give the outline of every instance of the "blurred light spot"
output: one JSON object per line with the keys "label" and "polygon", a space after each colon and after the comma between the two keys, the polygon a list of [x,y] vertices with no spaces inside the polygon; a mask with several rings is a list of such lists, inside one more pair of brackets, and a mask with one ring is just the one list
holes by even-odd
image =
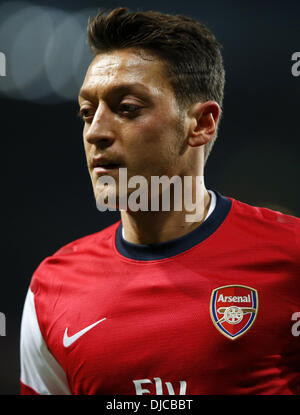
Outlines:
{"label": "blurred light spot", "polygon": [[[53,29],[52,19],[47,9],[38,7],[28,7],[19,13],[18,19],[24,20],[17,35],[13,46],[11,58],[11,75],[17,87],[25,99],[34,100],[44,97],[50,94],[49,85],[44,75],[44,52]],[[25,19],[29,15],[31,19]]]}
{"label": "blurred light spot", "polygon": [[45,60],[46,72],[51,85],[56,94],[65,99],[76,99],[77,91],[75,80],[73,78],[73,59],[74,51],[77,50],[79,42],[82,36],[82,30],[80,25],[76,19],[72,16],[67,16],[56,29],[52,36],[47,48]]}
{"label": "blurred light spot", "polygon": [[[21,19],[20,13],[28,7],[28,2],[16,2],[12,1],[3,3],[0,7],[0,50],[5,54],[6,58],[6,77],[1,79],[0,86],[0,92],[5,94],[14,96],[18,97],[18,93],[17,88],[11,75],[12,66],[11,63],[12,50],[17,31],[24,23]],[[25,18],[30,18],[30,16],[25,16]]]}
{"label": "blurred light spot", "polygon": [[84,9],[72,14],[53,8],[41,6],[34,6],[27,2],[14,1],[12,2],[4,2],[0,7],[0,51],[4,53],[7,61],[6,70],[6,77],[1,78],[0,91],[11,98],[50,103],[66,100],[75,100],[89,64],[93,58],[89,50],[86,39],[86,29],[89,16],[93,16],[97,13],[98,9]]}
{"label": "blurred light spot", "polygon": [[93,58],[93,56],[89,49],[87,41],[87,26],[89,17],[93,17],[97,14],[99,10],[94,8],[84,9],[74,15],[81,27],[81,36],[78,41],[76,48],[74,48],[73,63],[73,77],[76,84],[77,94],[82,84],[89,65]]}

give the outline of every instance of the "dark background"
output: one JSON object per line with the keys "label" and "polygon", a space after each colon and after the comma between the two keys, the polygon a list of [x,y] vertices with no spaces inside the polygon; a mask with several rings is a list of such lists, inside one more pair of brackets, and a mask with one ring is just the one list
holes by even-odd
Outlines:
{"label": "dark background", "polygon": [[[0,337],[0,394],[19,394],[19,333],[23,304],[32,273],[43,259],[70,241],[102,229],[118,219],[118,213],[100,213],[96,209],[82,145],[82,124],[76,116],[77,109],[76,96],[78,85],[70,78],[61,88],[68,96],[63,99],[49,87],[49,92],[42,97],[36,97],[48,84],[44,60],[53,65],[51,75],[58,76],[74,71],[74,57],[83,45],[77,38],[68,39],[55,32],[59,24],[72,13],[80,17],[82,9],[126,6],[134,10],[158,10],[163,12],[184,14],[197,18],[208,26],[222,43],[226,75],[224,114],[218,138],[208,162],[205,173],[207,187],[216,189],[224,194],[254,205],[270,206],[296,216],[300,215],[299,170],[300,135],[299,131],[300,77],[294,77],[291,72],[293,52],[300,51],[300,1],[222,0],[206,2],[198,1],[161,0],[123,1],[35,1],[27,2],[0,2],[0,50],[7,55],[6,77],[0,77],[0,105],[2,161],[2,195],[3,249],[0,297],[0,311],[6,314],[6,337]],[[53,44],[45,59],[41,31],[47,26],[42,19],[34,18],[30,5],[52,7],[43,11],[54,19],[49,30]],[[90,59],[86,52],[75,71],[82,81]],[[18,76],[28,79],[30,70],[32,75],[30,82],[20,85]],[[10,20],[23,9],[28,9],[18,19]],[[85,11],[82,15],[83,32],[87,21]],[[60,42],[69,46],[59,54]],[[57,13],[64,11],[60,16],[52,13],[55,6]],[[34,75],[40,64],[40,70]]]}

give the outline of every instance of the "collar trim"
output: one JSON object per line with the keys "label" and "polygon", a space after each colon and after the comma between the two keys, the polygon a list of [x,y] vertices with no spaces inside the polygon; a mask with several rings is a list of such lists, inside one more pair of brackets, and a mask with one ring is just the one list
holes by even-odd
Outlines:
{"label": "collar trim", "polygon": [[140,261],[149,261],[166,259],[184,252],[202,242],[214,233],[221,225],[227,216],[231,208],[232,203],[231,200],[223,196],[218,192],[214,190],[216,197],[216,207],[207,219],[195,229],[189,233],[181,237],[164,242],[152,245],[138,244],[134,244],[127,241],[122,237],[122,221],[116,230],[116,248],[120,254],[127,258]]}

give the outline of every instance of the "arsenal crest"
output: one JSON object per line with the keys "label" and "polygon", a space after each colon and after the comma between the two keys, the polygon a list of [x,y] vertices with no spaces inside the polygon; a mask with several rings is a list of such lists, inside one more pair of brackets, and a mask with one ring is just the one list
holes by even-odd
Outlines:
{"label": "arsenal crest", "polygon": [[258,310],[258,295],[256,290],[250,287],[242,285],[229,285],[225,286],[219,287],[212,291],[210,303],[210,315],[215,326],[223,335],[232,340],[236,339],[247,332],[255,321]]}

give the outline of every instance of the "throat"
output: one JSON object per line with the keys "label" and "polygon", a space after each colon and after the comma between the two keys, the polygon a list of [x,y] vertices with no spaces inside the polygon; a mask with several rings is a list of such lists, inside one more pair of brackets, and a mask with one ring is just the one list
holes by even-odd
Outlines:
{"label": "throat", "polygon": [[121,216],[123,228],[123,238],[128,242],[135,244],[151,245],[169,241],[185,235],[191,232],[203,223],[207,215],[209,209],[211,198],[210,194],[206,192],[207,194],[204,200],[204,207],[202,215],[194,221],[186,221],[186,211],[180,212],[176,211],[166,212],[135,212],[121,211]]}

